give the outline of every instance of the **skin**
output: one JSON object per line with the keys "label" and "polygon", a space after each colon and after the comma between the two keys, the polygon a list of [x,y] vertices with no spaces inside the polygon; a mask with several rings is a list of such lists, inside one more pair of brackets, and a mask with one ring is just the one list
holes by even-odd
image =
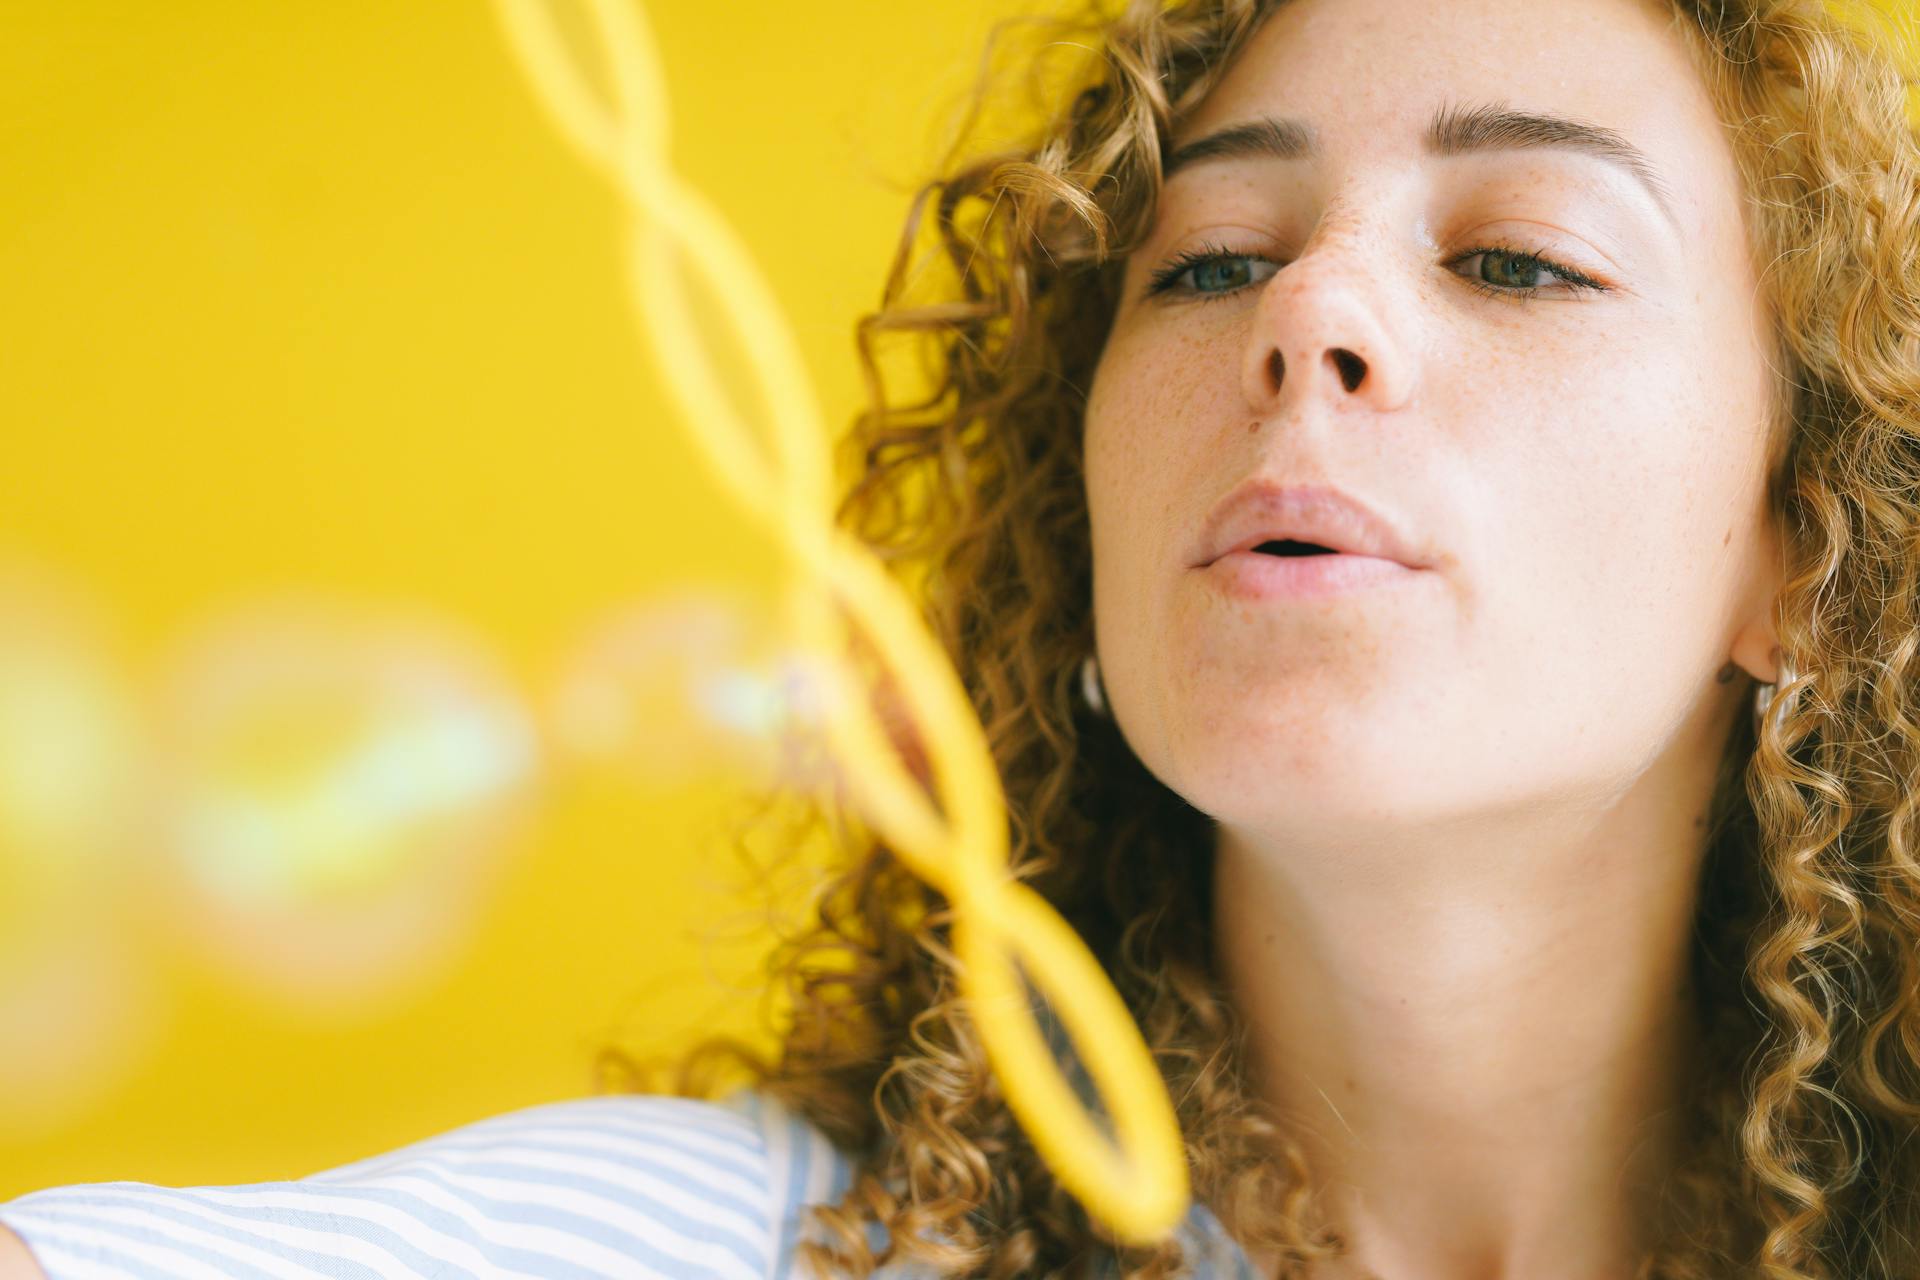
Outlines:
{"label": "skin", "polygon": [[4,1225],[0,1225],[0,1280],[44,1280],[44,1274],[20,1238]]}
{"label": "skin", "polygon": [[[1295,0],[1269,20],[1173,142],[1262,116],[1302,118],[1324,135],[1320,159],[1220,159],[1174,173],[1126,272],[1126,291],[1091,388],[1084,424],[1097,652],[1118,729],[1153,774],[1215,821],[1217,964],[1251,1031],[1258,1089],[1294,1120],[1312,1158],[1321,1214],[1352,1246],[1327,1275],[1412,1280],[1621,1280],[1650,1239],[1652,1189],[1675,1160],[1676,1114],[1699,1048],[1685,972],[1712,779],[1734,716],[1751,715],[1753,683],[1778,676],[1771,606],[1782,580],[1779,541],[1766,509],[1767,323],[1742,221],[1743,187],[1716,113],[1662,6],[1612,0]],[[1193,563],[1197,531],[1215,503],[1253,474],[1342,486],[1402,528],[1433,564],[1382,586],[1320,599],[1236,600]],[[1649,156],[1674,195],[1676,228],[1626,175],[1598,158],[1552,148],[1430,158],[1419,140],[1437,109],[1492,103],[1560,114],[1617,131]],[[1186,295],[1141,296],[1151,271],[1203,244],[1255,256],[1182,281]],[[1503,258],[1456,259],[1491,237],[1585,273],[1610,291],[1582,294]],[[1524,301],[1477,293],[1468,280],[1544,285]],[[1334,353],[1366,375],[1349,390]]]}

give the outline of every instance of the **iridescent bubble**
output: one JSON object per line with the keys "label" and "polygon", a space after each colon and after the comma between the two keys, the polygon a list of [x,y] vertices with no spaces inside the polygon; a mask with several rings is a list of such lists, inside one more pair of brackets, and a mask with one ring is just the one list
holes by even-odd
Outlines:
{"label": "iridescent bubble", "polygon": [[787,644],[775,611],[767,601],[703,588],[642,600],[614,611],[595,623],[562,666],[553,697],[553,722],[560,745],[574,758],[652,786],[672,788],[715,775],[743,775],[760,784],[814,785],[827,776],[813,731],[842,684],[832,665]]}
{"label": "iridescent bubble", "polygon": [[137,821],[139,740],[131,699],[110,648],[109,629],[88,602],[51,570],[19,557],[0,563],[0,1047],[0,1133],[18,1138],[56,1128],[124,1078],[159,1025],[159,1005],[128,950],[123,912],[129,885],[128,847]]}
{"label": "iridescent bubble", "polygon": [[76,931],[62,938],[46,939],[30,953],[16,955],[0,978],[0,1073],[0,1145],[42,1138],[67,1125],[132,1076],[157,1039],[168,1017],[163,994],[137,953],[134,942],[102,916],[83,918]]}
{"label": "iridescent bubble", "polygon": [[185,643],[173,669],[165,707],[169,846],[186,931],[237,978],[300,995],[313,1010],[400,992],[444,963],[470,931],[478,905],[529,812],[537,749],[532,725],[508,683],[475,641],[445,622],[313,600],[265,603],[211,622]]}

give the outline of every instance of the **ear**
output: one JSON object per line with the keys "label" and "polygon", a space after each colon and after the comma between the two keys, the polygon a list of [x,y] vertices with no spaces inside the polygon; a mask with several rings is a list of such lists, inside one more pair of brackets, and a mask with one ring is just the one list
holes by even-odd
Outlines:
{"label": "ear", "polygon": [[1775,617],[1777,599],[1785,580],[1781,543],[1776,530],[1769,527],[1758,554],[1741,621],[1729,653],[1732,662],[1762,683],[1777,683],[1781,665]]}
{"label": "ear", "polygon": [[1771,623],[1743,627],[1730,652],[1731,661],[1761,683],[1777,683],[1780,669],[1779,651]]}

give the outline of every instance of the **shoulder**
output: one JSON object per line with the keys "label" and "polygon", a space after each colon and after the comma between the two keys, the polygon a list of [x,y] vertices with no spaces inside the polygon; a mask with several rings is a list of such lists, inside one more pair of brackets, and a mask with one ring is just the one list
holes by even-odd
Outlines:
{"label": "shoulder", "polygon": [[713,1102],[656,1095],[620,1095],[548,1103],[494,1116],[394,1150],[292,1181],[174,1189],[131,1181],[50,1188],[0,1204],[0,1222],[21,1236],[52,1280],[153,1275],[440,1277],[737,1277],[754,1280],[783,1275],[807,1205],[838,1196],[850,1179],[850,1166],[817,1130],[758,1091],[742,1090]]}
{"label": "shoulder", "polygon": [[2,1222],[0,1222],[0,1280],[43,1280],[44,1272],[37,1266],[33,1257],[28,1251],[23,1241]]}

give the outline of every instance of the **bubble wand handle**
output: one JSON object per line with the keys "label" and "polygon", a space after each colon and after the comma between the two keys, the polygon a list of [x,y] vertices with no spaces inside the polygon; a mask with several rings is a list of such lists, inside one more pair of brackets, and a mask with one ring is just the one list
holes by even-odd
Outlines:
{"label": "bubble wand handle", "polygon": [[[658,54],[643,15],[624,0],[587,0],[586,9],[611,94],[597,95],[559,33],[551,0],[494,0],[509,44],[563,140],[628,202],[626,276],[651,356],[701,457],[722,491],[789,559],[788,614],[803,648],[822,655],[843,653],[847,622],[858,628],[902,695],[903,711],[924,749],[938,807],[905,768],[864,695],[827,698],[823,726],[827,749],[842,767],[851,801],[898,856],[952,904],[959,986],[1015,1117],[1063,1185],[1120,1239],[1145,1244],[1166,1238],[1185,1214],[1190,1194],[1183,1142],[1165,1085],[1126,1006],[1083,941],[1046,901],[1008,871],[1005,800],[981,727],[962,684],[908,596],[864,546],[831,522],[831,471],[822,414],[795,342],[765,281],[726,222],[671,169],[669,112]],[[700,338],[686,289],[702,287],[742,352],[766,414],[770,453],[736,411]],[[1022,971],[1055,1009],[1109,1116],[1116,1141],[1109,1141],[1063,1074],[1036,1021],[1021,980]],[[850,695],[856,686],[849,664],[829,659],[828,671]]]}

